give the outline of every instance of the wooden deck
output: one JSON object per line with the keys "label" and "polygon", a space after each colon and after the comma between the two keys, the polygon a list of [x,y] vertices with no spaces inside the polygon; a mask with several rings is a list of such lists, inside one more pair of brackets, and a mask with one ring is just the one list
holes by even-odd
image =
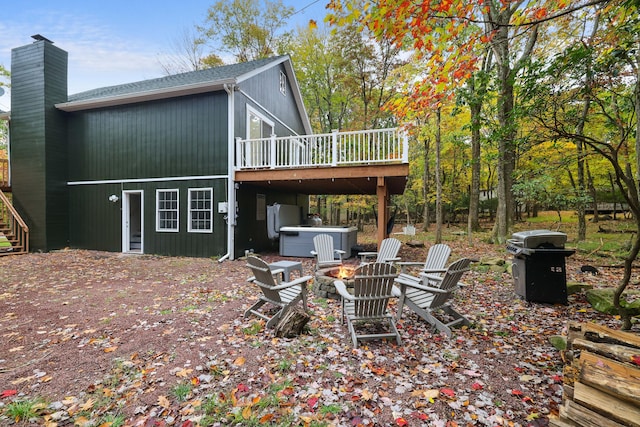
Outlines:
{"label": "wooden deck", "polygon": [[328,134],[282,137],[243,140],[236,139],[234,181],[240,185],[244,183],[276,190],[313,195],[348,194],[376,195],[378,207],[378,245],[387,235],[386,231],[389,218],[389,199],[391,194],[402,194],[406,186],[409,170],[408,136],[397,128],[351,132],[333,132]]}
{"label": "wooden deck", "polygon": [[248,140],[237,139],[236,152],[235,181],[240,183],[247,182],[259,186],[308,194],[377,194],[379,186],[384,185],[391,194],[403,194],[408,174],[408,143],[407,136],[396,128],[388,129],[322,134],[302,136],[276,137]]}

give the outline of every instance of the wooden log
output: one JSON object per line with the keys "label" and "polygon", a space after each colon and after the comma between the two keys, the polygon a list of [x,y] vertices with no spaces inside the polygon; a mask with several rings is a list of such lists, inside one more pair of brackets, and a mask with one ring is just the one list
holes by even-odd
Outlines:
{"label": "wooden log", "polygon": [[559,418],[550,418],[549,421],[549,426],[554,427],[580,427],[575,423],[571,422],[570,420]]}
{"label": "wooden log", "polygon": [[560,418],[564,421],[570,421],[582,427],[624,427],[624,425],[608,419],[599,414],[572,401],[566,401],[560,408]]}
{"label": "wooden log", "polygon": [[300,307],[296,307],[287,311],[277,324],[274,329],[275,336],[279,337],[292,338],[301,334],[304,328],[310,319],[310,315]]}
{"label": "wooden log", "polygon": [[640,405],[640,369],[633,367],[629,364],[624,364],[592,353],[587,351],[582,351],[580,357],[580,382],[587,384],[600,390],[617,397],[625,400],[635,405]]}
{"label": "wooden log", "polygon": [[592,341],[599,342],[604,342],[613,344],[617,344],[640,349],[640,336],[633,333],[611,329],[604,326],[593,323],[584,323],[581,330],[584,332],[586,338]]}
{"label": "wooden log", "polygon": [[583,339],[575,339],[572,344],[573,348],[581,350],[586,350],[592,353],[597,354],[622,363],[627,363],[631,361],[633,356],[640,356],[640,349],[636,349],[618,344],[597,343]]}
{"label": "wooden log", "polygon": [[567,340],[567,351],[572,350],[572,344],[574,340],[580,338],[584,338],[584,333],[582,328],[582,324],[572,322],[568,325]]}
{"label": "wooden log", "polygon": [[640,408],[601,391],[597,389],[581,383],[576,383],[574,391],[574,400],[595,411],[611,419],[622,423],[627,426],[640,427]]}

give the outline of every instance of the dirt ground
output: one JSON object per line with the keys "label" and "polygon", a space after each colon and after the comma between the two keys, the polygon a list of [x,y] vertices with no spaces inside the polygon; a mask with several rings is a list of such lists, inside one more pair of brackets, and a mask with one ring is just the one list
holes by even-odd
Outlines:
{"label": "dirt ground", "polygon": [[[581,293],[570,296],[568,306],[530,303],[516,296],[510,275],[476,263],[463,279],[466,285],[456,295],[455,306],[471,320],[473,326],[457,329],[451,340],[437,333],[406,308],[399,325],[404,345],[379,340],[353,349],[346,326],[340,322],[340,301],[310,297],[312,316],[308,332],[293,339],[277,338],[255,318],[243,318],[244,310],[257,298],[257,288],[246,282],[249,271],[244,260],[218,262],[211,259],[134,255],[78,250],[67,250],[0,258],[0,425],[26,424],[54,426],[273,425],[337,426],[444,425],[547,425],[562,400],[562,356],[549,342],[550,336],[563,334],[568,321],[595,321],[618,327],[616,319],[594,312]],[[465,236],[446,241],[453,249],[451,260],[464,256],[510,260],[504,248],[476,242],[470,247]],[[579,254],[567,259],[568,280],[609,287],[609,277],[579,273],[581,261]],[[403,260],[423,261],[428,249],[403,246],[400,253]],[[32,414],[16,415],[16,402],[34,402]],[[306,275],[313,273],[312,259],[301,257]],[[260,254],[269,262],[281,259],[277,254]]]}

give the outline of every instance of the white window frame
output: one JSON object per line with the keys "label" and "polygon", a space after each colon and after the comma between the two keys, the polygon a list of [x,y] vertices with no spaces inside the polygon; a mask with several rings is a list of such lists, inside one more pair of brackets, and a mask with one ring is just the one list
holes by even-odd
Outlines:
{"label": "white window frame", "polygon": [[287,92],[287,79],[286,74],[282,71],[280,71],[279,82],[279,87],[280,93],[284,96],[286,96]]}
{"label": "white window frame", "polygon": [[[200,188],[188,188],[188,232],[195,233],[213,233],[213,222],[214,218],[213,213],[213,187],[204,187]],[[210,206],[208,210],[209,214],[209,225],[210,225],[208,229],[195,229],[192,227],[193,223],[192,213],[195,211],[192,208],[192,194],[197,191],[208,191],[210,196],[209,203],[210,201]],[[207,210],[198,210],[198,211],[207,212]]]}
{"label": "white window frame", "polygon": [[[156,232],[179,232],[180,216],[179,214],[180,210],[180,202],[179,189],[156,189]],[[176,193],[176,206],[175,210],[176,214],[176,228],[161,228],[161,222],[160,193]],[[164,211],[174,211],[171,209],[164,209]]]}
{"label": "white window frame", "polygon": [[[246,139],[252,139],[250,135],[251,123],[251,115],[254,115],[271,128],[271,133],[268,135],[261,135],[261,138],[268,138],[275,133],[275,122],[269,119],[255,108],[247,104],[246,109]],[[261,129],[263,127],[261,123]]]}

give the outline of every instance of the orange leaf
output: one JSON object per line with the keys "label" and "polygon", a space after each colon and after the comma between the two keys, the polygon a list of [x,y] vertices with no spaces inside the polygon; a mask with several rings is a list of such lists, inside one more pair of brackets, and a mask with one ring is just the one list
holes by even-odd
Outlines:
{"label": "orange leaf", "polygon": [[245,364],[246,360],[244,357],[240,356],[234,361],[234,365],[239,366],[241,366]]}
{"label": "orange leaf", "polygon": [[252,410],[250,406],[248,406],[244,408],[242,412],[242,417],[246,420],[251,418],[252,414]]}
{"label": "orange leaf", "polygon": [[546,17],[547,15],[547,9],[543,7],[536,10],[534,17],[535,15],[535,19],[542,19]]}
{"label": "orange leaf", "polygon": [[106,348],[103,350],[105,353],[109,353],[114,351],[119,347],[117,346],[114,346]]}
{"label": "orange leaf", "polygon": [[397,418],[395,421],[397,426],[406,426],[408,425],[407,421],[403,418]]}
{"label": "orange leaf", "polygon": [[263,423],[267,423],[270,421],[274,418],[274,415],[271,413],[267,414],[266,414],[259,419],[260,423],[265,424]]}

